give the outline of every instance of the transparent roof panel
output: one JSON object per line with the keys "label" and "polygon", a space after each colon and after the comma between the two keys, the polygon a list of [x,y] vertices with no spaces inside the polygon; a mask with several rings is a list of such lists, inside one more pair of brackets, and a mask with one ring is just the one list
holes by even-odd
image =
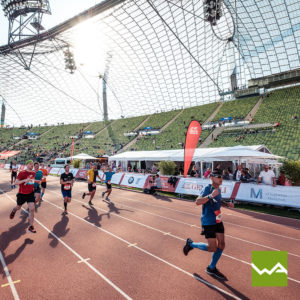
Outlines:
{"label": "transparent roof panel", "polygon": [[[108,114],[110,119],[150,114],[156,112],[189,107],[221,100],[219,93],[230,89],[230,75],[236,70],[239,86],[245,86],[250,78],[260,77],[300,67],[299,55],[300,23],[299,13],[300,5],[299,1],[289,0],[258,1],[252,0],[223,0],[222,5],[223,15],[214,27],[204,19],[203,0],[127,0],[91,18],[37,43],[30,70],[25,70],[14,52],[0,53],[0,94],[7,104],[6,124],[17,126],[23,124],[45,124],[89,122],[103,120],[102,91],[103,81],[99,75],[105,78],[108,103]],[[73,54],[76,67],[74,74],[65,69],[65,52],[68,46]],[[34,45],[23,45],[19,50],[25,58],[29,59]]]}

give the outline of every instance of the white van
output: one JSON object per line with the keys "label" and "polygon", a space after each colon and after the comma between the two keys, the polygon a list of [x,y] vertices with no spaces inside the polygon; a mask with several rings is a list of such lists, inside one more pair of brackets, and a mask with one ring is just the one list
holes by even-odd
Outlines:
{"label": "white van", "polygon": [[69,158],[56,158],[54,164],[51,164],[50,167],[55,168],[63,168],[64,166],[64,165],[72,163],[71,162]]}

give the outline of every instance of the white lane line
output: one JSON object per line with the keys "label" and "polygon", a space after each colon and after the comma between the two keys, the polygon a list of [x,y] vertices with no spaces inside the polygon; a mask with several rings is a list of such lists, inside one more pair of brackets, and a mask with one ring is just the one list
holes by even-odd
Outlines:
{"label": "white lane line", "polygon": [[[164,235],[168,235],[176,238],[177,237],[169,232],[165,232],[151,226],[145,224],[120,215],[113,212],[111,212],[112,214],[113,215],[126,220],[130,222],[135,223],[139,225],[147,228],[161,233]],[[240,238],[227,234],[226,233],[226,237],[227,237],[251,244],[275,251],[281,251],[281,250],[258,243],[257,243],[247,240]],[[175,220],[175,219],[164,217],[171,221],[183,224],[187,226],[193,227],[197,228],[202,229],[201,227],[180,221]],[[104,212],[108,213],[109,211],[103,209],[96,205],[93,206]],[[73,201],[84,204],[86,204],[86,203],[80,200],[73,198],[72,197]],[[290,252],[288,252],[289,255],[294,256],[300,258],[300,255],[295,254]],[[149,213],[153,215],[159,217],[161,216],[153,213]],[[53,193],[58,194],[57,192],[51,191]],[[46,200],[45,201],[47,202],[51,204],[53,204]],[[130,208],[135,209],[134,207],[130,207]],[[122,204],[122,205],[126,207],[127,206]]]}
{"label": "white lane line", "polygon": [[19,300],[20,299],[18,294],[14,285],[14,283],[10,275],[9,271],[7,267],[3,256],[1,250],[0,252],[0,260],[2,264],[3,268],[4,271],[8,281],[13,295],[15,300]]}
{"label": "white lane line", "polygon": [[[128,244],[128,245],[132,245],[133,244],[116,235],[84,219],[70,212],[68,213],[79,219],[100,230],[105,232],[110,235]],[[121,218],[125,219],[131,222],[136,223],[143,226],[158,232],[163,233],[165,232],[155,228],[138,222],[119,215],[114,213],[112,213],[113,216],[117,216]],[[245,261],[226,254],[225,255],[224,251],[222,255],[232,259],[243,263],[251,266],[251,263],[249,263]],[[186,239],[176,236],[172,234],[169,234],[169,236],[182,241],[186,241]],[[61,210],[63,210],[64,209],[55,204],[49,201],[45,200],[44,201],[56,207]],[[148,254],[148,251],[144,250],[143,249],[136,246],[132,246],[144,252],[146,251]],[[294,281],[298,283],[300,283],[298,280],[288,277],[288,279]],[[99,208],[99,210],[106,211],[98,207],[94,205],[94,207]],[[75,201],[81,203],[82,201],[77,200],[73,199]],[[52,192],[58,194],[58,193],[51,191]]]}
{"label": "white lane line", "polygon": [[76,263],[80,263],[90,260],[90,258],[86,258],[88,259],[80,260]]}
{"label": "white lane line", "polygon": [[[49,229],[42,223],[38,220],[39,219],[34,218],[35,222],[37,223],[42,227],[58,241],[64,246],[71,252],[81,261],[84,263],[93,271],[106,282],[113,288],[122,295],[125,299],[131,300],[133,299],[129,296],[116,285],[104,275],[101,272],[88,262],[80,255],[73,249],[71,247],[58,237]],[[15,202],[8,194],[7,196],[11,201]],[[28,214],[27,210],[26,210],[22,208],[23,211]],[[2,255],[0,251],[1,257],[0,255],[0,260]],[[4,260],[2,263],[3,264]],[[15,298],[18,299],[20,298]]]}
{"label": "white lane line", "polygon": [[[197,217],[198,218],[200,218],[200,215],[175,209],[170,208],[162,206],[150,204],[146,202],[142,202],[137,200],[129,199],[131,198],[122,197],[122,199],[126,199],[132,202],[136,202],[142,204],[144,204],[150,206],[173,211],[178,212],[182,214],[185,214]],[[258,231],[268,233],[268,234],[280,236],[284,238],[291,239],[295,240],[300,241],[300,239],[298,239],[281,235],[272,233],[272,232],[260,230],[261,229],[255,229],[250,227],[244,226],[242,227],[245,228],[255,231]],[[287,227],[294,229],[299,230],[299,228],[280,224],[273,223],[272,225],[286,226]],[[255,221],[258,221],[270,224],[270,221],[255,219]],[[229,221],[224,221],[224,223],[227,223],[232,225],[241,227],[241,226],[234,223],[228,222]],[[235,216],[238,217],[243,218],[249,220],[249,221],[253,221],[253,219],[239,216]],[[118,202],[123,204],[124,206],[123,202],[119,202],[121,201],[117,199]],[[226,215],[232,215],[234,214],[230,214],[224,213]]]}
{"label": "white lane line", "polygon": [[[284,238],[293,240],[298,241],[300,242],[300,239],[295,238],[282,235],[266,231],[250,227],[241,225],[234,223],[226,221],[223,221],[223,223],[228,224],[242,228],[249,229],[249,230],[256,231],[269,234],[271,235],[278,236]],[[189,225],[189,224],[182,221],[177,220],[170,218],[154,213],[153,213],[140,209],[130,206],[129,206],[118,200],[118,202],[122,204],[124,206],[129,208],[134,209],[137,211],[139,211],[162,218],[175,221],[176,222],[183,224]],[[202,228],[193,224],[194,225],[190,225],[191,227],[195,227]],[[200,215],[198,215],[198,218],[200,218]]]}
{"label": "white lane line", "polygon": [[129,244],[128,247],[133,247],[137,245],[137,243],[132,243],[134,244]]}
{"label": "white lane line", "polygon": [[[69,211],[68,210],[68,215],[70,215],[94,227],[99,230],[104,232],[109,235],[121,241],[129,246],[130,245],[140,251],[160,261],[177,270],[193,278],[194,278],[194,275],[167,261],[151,253],[144,249],[137,246],[138,245],[132,245],[135,243],[132,243],[122,238],[117,235],[106,230],[88,221],[73,213]],[[241,299],[234,295],[204,280],[201,280],[201,282],[213,288],[218,291],[231,297],[234,299]],[[42,200],[52,205],[63,211],[64,209],[53,203],[44,199]]]}

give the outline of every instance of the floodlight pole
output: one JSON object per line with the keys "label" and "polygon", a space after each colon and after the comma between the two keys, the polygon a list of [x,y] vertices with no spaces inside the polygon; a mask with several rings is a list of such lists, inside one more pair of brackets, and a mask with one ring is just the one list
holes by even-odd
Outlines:
{"label": "floodlight pole", "polygon": [[106,74],[102,77],[103,93],[103,111],[104,121],[108,121],[108,116],[107,99],[107,87],[106,78]]}
{"label": "floodlight pole", "polygon": [[[35,53],[36,46],[39,40],[40,32],[45,30],[41,23],[42,23],[43,14],[51,14],[50,6],[48,0],[1,0],[1,4],[5,16],[7,16],[9,22],[8,35],[8,45],[12,51],[17,57],[26,70],[29,70],[32,62],[33,57]],[[37,37],[35,43],[33,43],[31,51],[29,53],[27,48],[26,54],[22,53],[20,49],[14,49],[13,45],[18,42],[19,42],[32,37]]]}

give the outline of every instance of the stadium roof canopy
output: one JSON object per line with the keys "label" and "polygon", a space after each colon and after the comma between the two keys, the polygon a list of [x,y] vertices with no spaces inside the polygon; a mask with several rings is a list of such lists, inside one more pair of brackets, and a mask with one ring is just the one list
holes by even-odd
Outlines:
{"label": "stadium roof canopy", "polygon": [[[230,90],[230,76],[236,72],[238,86],[246,85],[249,79],[300,68],[300,2],[296,0],[223,0],[222,5],[222,15],[215,26],[204,20],[203,0],[109,0],[103,1],[79,15],[45,32],[41,36],[8,46],[0,46],[0,94],[6,102],[6,124],[17,126],[23,124],[45,124],[90,122],[103,119],[102,98],[102,75],[107,83],[108,103],[108,113],[110,119],[133,116],[199,105],[220,100],[219,92]],[[36,38],[38,41],[30,70],[25,70],[16,55],[17,48],[25,59],[29,60]],[[77,70],[72,74],[65,68],[65,52],[68,47],[73,52]]]}

